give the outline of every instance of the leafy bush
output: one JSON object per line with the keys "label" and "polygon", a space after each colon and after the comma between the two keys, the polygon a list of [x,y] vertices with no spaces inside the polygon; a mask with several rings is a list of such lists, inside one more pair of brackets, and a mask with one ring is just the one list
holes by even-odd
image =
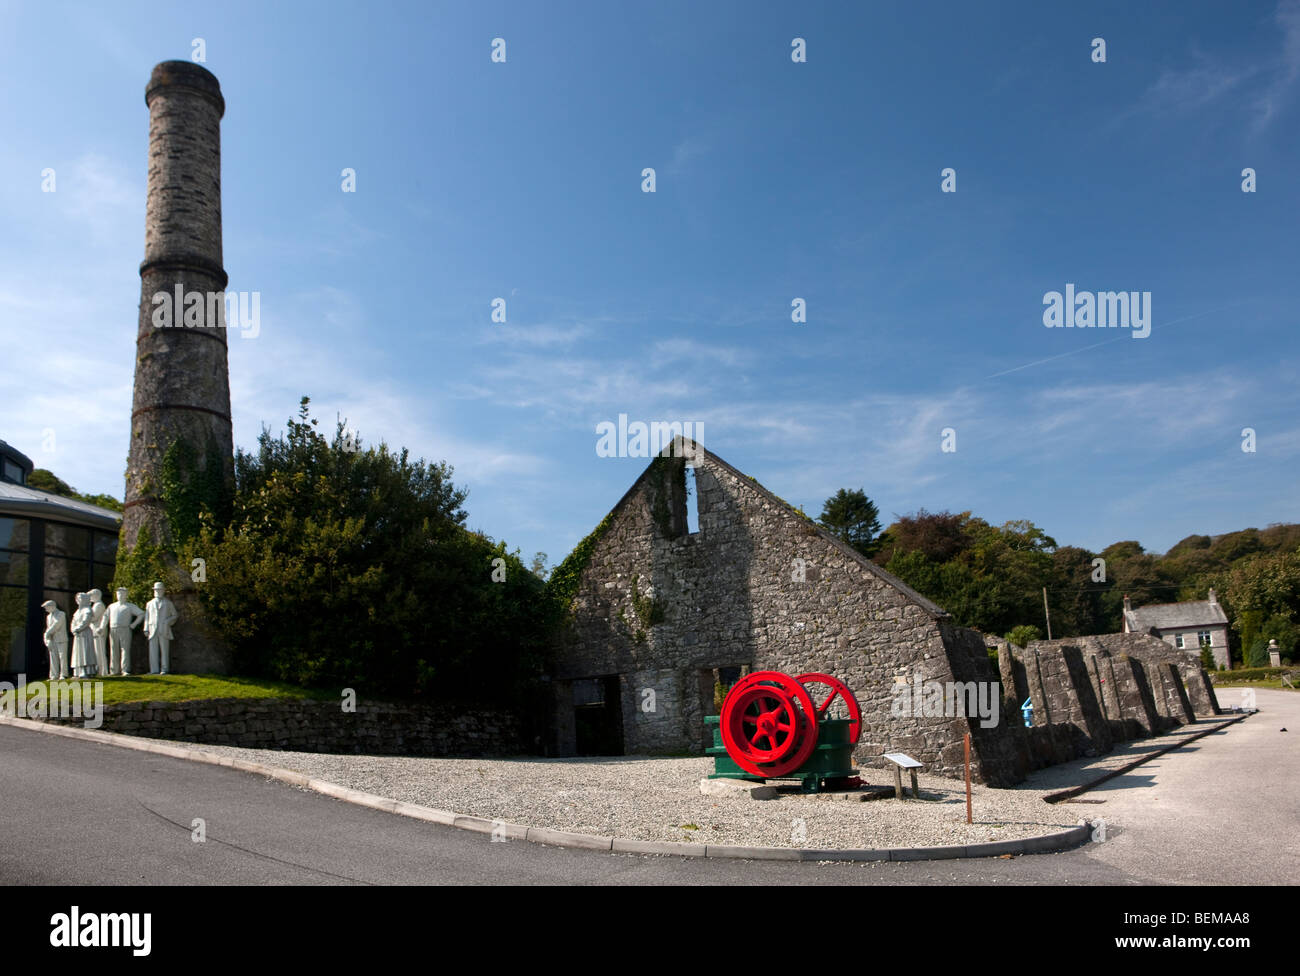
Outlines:
{"label": "leafy bush", "polygon": [[1255,641],[1249,648],[1245,656],[1244,664],[1246,668],[1267,668],[1270,663],[1267,640],[1261,638]]}
{"label": "leafy bush", "polygon": [[724,683],[720,680],[715,680],[713,690],[713,704],[716,711],[720,713],[727,694],[732,686]]}
{"label": "leafy bush", "polygon": [[1287,667],[1258,667],[1246,669],[1240,669],[1229,671],[1216,671],[1211,674],[1212,681],[1220,682],[1228,682],[1233,683],[1276,679],[1290,671]]}
{"label": "leafy bush", "polygon": [[1012,629],[1004,635],[1005,639],[1018,646],[1024,648],[1031,642],[1042,639],[1042,632],[1035,625],[1021,625]]}
{"label": "leafy bush", "polygon": [[355,687],[362,694],[492,702],[519,700],[542,667],[550,608],[542,581],[500,543],[463,527],[465,492],[453,485],[449,466],[410,460],[406,451],[394,453],[384,444],[364,450],[339,426],[332,443],[318,432],[303,397],[298,420],[289,420],[287,436],[274,437],[264,428],[257,452],[236,455],[236,491],[229,525],[223,526],[205,512],[198,533],[183,547],[182,564],[198,556],[206,560],[207,581],[196,588],[209,616],[233,647],[240,672],[299,684]]}

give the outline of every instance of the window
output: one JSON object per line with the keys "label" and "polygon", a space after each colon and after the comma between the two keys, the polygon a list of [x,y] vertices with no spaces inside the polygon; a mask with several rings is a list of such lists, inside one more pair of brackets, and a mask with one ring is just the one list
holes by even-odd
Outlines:
{"label": "window", "polygon": [[0,669],[20,673],[27,670],[26,659],[27,633],[26,629],[27,591],[24,579],[24,586],[0,586]]}
{"label": "window", "polygon": [[1185,649],[1184,634],[1177,634],[1175,637],[1175,646],[1180,649]]}
{"label": "window", "polygon": [[699,532],[698,494],[694,467],[688,465],[685,469],[685,482],[687,505],[687,534],[694,534]]}
{"label": "window", "polygon": [[93,557],[96,561],[107,563],[111,565],[115,562],[118,544],[118,535],[97,531],[94,534],[94,550]]}
{"label": "window", "polygon": [[28,555],[23,553],[0,550],[0,584],[11,584],[25,587],[28,582]]}
{"label": "window", "polygon": [[46,522],[45,551],[47,556],[60,556],[83,561],[90,559],[91,545],[91,530],[83,527],[53,522]]}
{"label": "window", "polygon": [[44,563],[44,582],[47,587],[61,590],[84,591],[90,589],[88,565],[85,559],[70,559],[52,556],[46,556]]}
{"label": "window", "polygon": [[28,520],[8,517],[0,517],[0,548],[26,552],[29,548],[29,543],[31,524]]}
{"label": "window", "polygon": [[1197,632],[1198,644],[1202,646],[1209,645],[1212,643],[1211,636],[1211,632],[1207,630],[1202,630]]}

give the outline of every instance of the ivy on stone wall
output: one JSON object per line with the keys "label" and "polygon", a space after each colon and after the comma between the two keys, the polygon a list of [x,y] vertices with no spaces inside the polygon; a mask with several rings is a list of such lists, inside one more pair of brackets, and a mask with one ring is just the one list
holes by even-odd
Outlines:
{"label": "ivy on stone wall", "polygon": [[644,628],[649,628],[663,622],[665,618],[665,608],[663,602],[649,596],[642,596],[639,591],[638,584],[639,579],[638,575],[633,575],[631,582],[631,602],[639,620]]}
{"label": "ivy on stone wall", "polygon": [[[179,569],[172,554],[161,545],[154,542],[149,525],[141,526],[135,548],[129,551],[123,546],[119,547],[114,571],[113,588],[124,587],[128,588],[130,601],[143,608],[153,596],[153,583],[161,581],[172,594],[182,588]],[[104,600],[110,604],[116,598]]]}
{"label": "ivy on stone wall", "polygon": [[582,578],[596,545],[612,523],[613,513],[609,513],[591,533],[578,543],[569,555],[554,568],[547,582],[548,593],[562,611],[569,610],[576,596]]}
{"label": "ivy on stone wall", "polygon": [[672,487],[670,480],[679,471],[684,479],[684,463],[674,467],[671,461],[680,460],[658,455],[651,462],[649,479],[654,495],[651,506],[651,515],[662,536],[666,538],[673,538],[672,517],[668,502]]}
{"label": "ivy on stone wall", "polygon": [[169,541],[155,540],[149,524],[141,527],[134,548],[128,548],[124,538],[120,539],[114,575],[114,588],[125,585],[132,601],[142,606],[153,596],[152,585],[160,580],[173,594],[184,588],[188,581],[177,561],[177,552],[198,536],[203,519],[209,517],[224,526],[229,517],[232,494],[225,478],[225,463],[215,438],[209,435],[200,469],[198,451],[185,437],[174,440],[164,453],[157,487],[148,480],[141,487],[145,497],[156,493],[166,518]]}
{"label": "ivy on stone wall", "polygon": [[179,546],[198,535],[202,513],[206,510],[223,526],[228,520],[230,505],[229,489],[224,476],[224,463],[214,437],[209,436],[202,468],[198,464],[198,452],[186,438],[177,438],[164,454],[161,472],[161,498],[173,541]]}

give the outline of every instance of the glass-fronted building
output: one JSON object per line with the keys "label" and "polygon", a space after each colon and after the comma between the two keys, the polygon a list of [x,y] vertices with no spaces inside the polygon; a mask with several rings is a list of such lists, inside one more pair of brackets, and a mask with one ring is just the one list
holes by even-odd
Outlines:
{"label": "glass-fronted building", "polygon": [[18,674],[25,674],[28,680],[42,679],[48,675],[48,656],[43,640],[46,615],[40,605],[52,599],[71,619],[76,610],[75,593],[100,588],[106,604],[113,602],[112,586],[121,515],[113,511],[29,487],[27,481],[34,467],[30,458],[0,440],[0,680],[14,681]]}

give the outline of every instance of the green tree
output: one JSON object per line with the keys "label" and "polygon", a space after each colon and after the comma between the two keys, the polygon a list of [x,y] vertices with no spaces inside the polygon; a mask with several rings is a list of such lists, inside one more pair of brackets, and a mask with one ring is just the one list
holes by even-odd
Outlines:
{"label": "green tree", "polygon": [[1026,647],[1030,642],[1042,639],[1042,632],[1035,625],[1021,625],[1013,628],[1004,635],[1005,639],[1022,648]]}
{"label": "green tree", "polygon": [[877,536],[880,531],[879,512],[876,505],[859,489],[851,491],[840,489],[835,495],[825,501],[822,513],[818,521],[838,538],[869,558],[875,552],[878,542]]}
{"label": "green tree", "polygon": [[1002,633],[1027,619],[1042,618],[1041,588],[1052,581],[1054,540],[1029,521],[1011,521],[998,528],[965,512],[958,515],[922,512],[901,518],[890,527],[887,570],[952,614],[959,624],[988,633]]}
{"label": "green tree", "polygon": [[1178,585],[1165,569],[1160,558],[1146,552],[1138,542],[1132,540],[1113,544],[1102,551],[1101,556],[1106,562],[1107,578],[1112,584],[1103,593],[1100,599],[1104,625],[1102,632],[1116,633],[1122,630],[1123,598],[1129,596],[1134,607],[1150,604],[1174,602],[1177,596]]}
{"label": "green tree", "polygon": [[932,562],[944,563],[956,558],[973,544],[971,525],[973,520],[969,511],[956,514],[948,512],[932,513],[922,509],[915,513],[899,517],[882,535],[885,540],[874,561],[886,566],[895,555],[919,552]]}
{"label": "green tree", "polygon": [[1236,563],[1228,574],[1225,589],[1225,603],[1240,641],[1243,657],[1247,662],[1257,651],[1256,645],[1262,638],[1267,646],[1267,638],[1276,637],[1280,643],[1294,641],[1293,633],[1300,622],[1300,549],[1290,552],[1258,553]]}
{"label": "green tree", "polygon": [[1108,574],[1105,580],[1094,578],[1100,576],[1100,567],[1094,566],[1095,554],[1085,549],[1065,545],[1052,552],[1052,564],[1048,586],[1054,636],[1064,637],[1104,633],[1108,628],[1102,604],[1103,595],[1114,585]]}
{"label": "green tree", "polygon": [[77,491],[47,469],[35,468],[28,477],[26,485],[35,489],[81,501],[117,512],[123,512],[123,503],[110,495],[104,494],[87,495]]}
{"label": "green tree", "polygon": [[236,491],[230,523],[224,528],[206,515],[182,558],[204,557],[208,580],[198,587],[199,597],[237,653],[241,671],[299,683],[356,687],[361,694],[436,698],[452,701],[509,701],[517,699],[540,672],[551,615],[544,584],[502,543],[464,527],[466,492],[453,484],[450,466],[416,461],[382,444],[365,449],[339,425],[332,442],[319,434],[304,397],[297,420],[290,420],[284,437],[263,430],[256,452],[236,455]]}

